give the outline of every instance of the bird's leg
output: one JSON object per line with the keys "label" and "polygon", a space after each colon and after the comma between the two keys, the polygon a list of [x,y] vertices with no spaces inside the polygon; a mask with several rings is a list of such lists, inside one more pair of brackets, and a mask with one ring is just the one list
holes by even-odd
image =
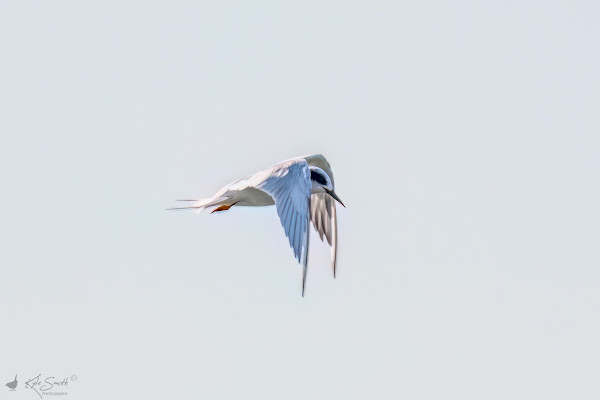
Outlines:
{"label": "bird's leg", "polygon": [[236,202],[229,205],[222,205],[218,207],[211,212],[211,214],[215,212],[219,212],[226,211],[234,205],[238,203],[239,201]]}

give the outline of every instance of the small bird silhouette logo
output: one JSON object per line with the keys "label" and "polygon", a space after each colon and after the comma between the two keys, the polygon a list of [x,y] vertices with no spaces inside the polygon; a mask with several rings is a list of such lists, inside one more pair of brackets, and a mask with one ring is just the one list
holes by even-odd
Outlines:
{"label": "small bird silhouette logo", "polygon": [[12,391],[14,391],[16,388],[18,383],[17,379],[17,375],[15,375],[15,377],[14,381],[10,382],[5,385],[6,386]]}

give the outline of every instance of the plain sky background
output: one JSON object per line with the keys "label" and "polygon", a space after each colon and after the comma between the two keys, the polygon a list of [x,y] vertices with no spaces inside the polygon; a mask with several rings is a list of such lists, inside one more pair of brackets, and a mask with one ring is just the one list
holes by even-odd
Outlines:
{"label": "plain sky background", "polygon": [[[18,372],[21,382],[38,374],[79,377],[69,388],[69,400],[194,398],[203,399],[600,399],[600,210],[600,5],[596,1],[242,2],[4,2],[0,9],[0,159],[2,195],[0,201],[0,399],[36,399],[22,386],[12,393],[2,386]],[[348,207],[339,211],[339,275],[332,279],[328,248],[312,236],[306,298],[300,296],[301,273],[273,208],[235,209],[219,215],[166,212],[176,198],[207,197],[224,185],[279,161],[307,153],[323,153],[332,164],[338,193]]]}

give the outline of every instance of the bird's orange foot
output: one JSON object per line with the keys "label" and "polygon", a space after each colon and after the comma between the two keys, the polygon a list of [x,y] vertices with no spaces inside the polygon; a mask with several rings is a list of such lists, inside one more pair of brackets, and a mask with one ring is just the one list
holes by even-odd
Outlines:
{"label": "bird's orange foot", "polygon": [[236,201],[235,203],[234,203],[230,205],[222,205],[218,207],[211,212],[211,214],[215,212],[219,212],[226,211],[231,208],[231,207],[237,203]]}

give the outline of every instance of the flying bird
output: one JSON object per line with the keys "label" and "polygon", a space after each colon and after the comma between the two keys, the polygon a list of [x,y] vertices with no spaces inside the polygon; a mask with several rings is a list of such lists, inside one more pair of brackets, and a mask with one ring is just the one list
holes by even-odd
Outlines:
{"label": "flying bird", "polygon": [[15,375],[15,379],[12,382],[6,383],[5,387],[6,386],[12,391],[14,391],[16,388],[18,383],[17,379],[17,375]]}
{"label": "flying bird", "polygon": [[177,200],[195,202],[192,206],[172,208],[169,210],[178,210],[191,209],[200,212],[205,209],[215,207],[211,213],[226,211],[235,206],[261,207],[275,205],[280,220],[295,256],[303,268],[302,287],[302,296],[304,297],[307,270],[309,239],[309,225],[311,220],[322,241],[324,236],[331,248],[331,253],[334,279],[336,274],[337,244],[337,221],[335,200],[346,207],[334,191],[334,180],[331,168],[325,157],[319,154],[314,154],[284,161],[223,187],[212,198],[197,200]]}

